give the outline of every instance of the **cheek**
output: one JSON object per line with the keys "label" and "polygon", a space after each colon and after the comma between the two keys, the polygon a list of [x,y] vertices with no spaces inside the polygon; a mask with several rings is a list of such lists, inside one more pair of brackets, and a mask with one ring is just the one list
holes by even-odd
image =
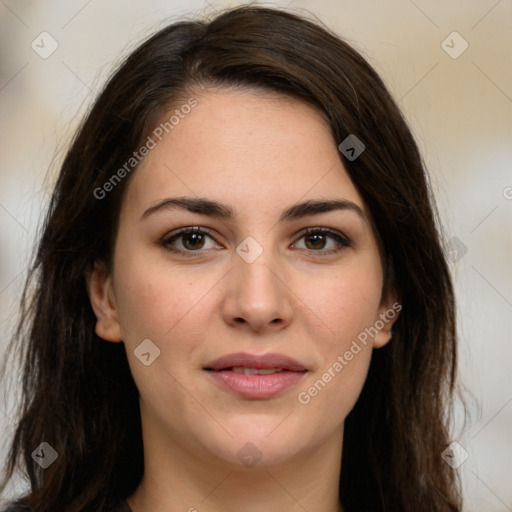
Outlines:
{"label": "cheek", "polygon": [[147,338],[157,340],[172,339],[169,333],[181,327],[184,319],[193,311],[214,283],[214,276],[202,275],[197,277],[194,272],[184,270],[167,262],[157,251],[138,246],[128,238],[120,243],[115,262],[114,284],[116,291],[116,303],[125,343],[132,346]]}
{"label": "cheek", "polygon": [[378,295],[351,294],[339,295],[337,301],[330,302],[326,317],[332,331],[328,336],[314,338],[317,352],[321,357],[314,371],[298,391],[297,402],[314,416],[323,417],[323,429],[328,431],[337,427],[345,419],[356,403],[366,379],[373,349],[370,337],[366,336],[365,329],[375,323],[375,311],[378,305]]}
{"label": "cheek", "polygon": [[[205,296],[214,283],[207,280],[193,280],[190,275],[180,271],[167,272],[155,265],[148,265],[147,260],[138,262],[132,257],[129,262],[121,261],[117,268],[116,301],[126,351],[133,377],[142,396],[165,416],[169,408],[183,410],[186,397],[180,384],[187,381],[187,366],[184,362],[189,361],[200,347],[206,331],[199,316],[201,309],[207,301]],[[147,367],[138,355],[148,352],[139,349],[144,340],[150,340],[158,349],[149,344],[150,363]]]}
{"label": "cheek", "polygon": [[[211,328],[212,315],[215,310],[214,299],[215,287],[219,280],[219,275],[192,269],[185,270],[166,262],[151,260],[151,254],[134,251],[124,253],[131,254],[130,258],[118,258],[116,270],[116,302],[127,355],[134,379],[142,395],[167,408],[172,401],[174,407],[182,407],[183,391],[179,383],[189,386],[191,366],[196,365],[207,335],[212,335]],[[142,341],[149,339],[157,348],[157,358],[149,366],[145,366],[137,357]]]}
{"label": "cheek", "polygon": [[372,354],[372,338],[369,333],[377,320],[382,288],[382,275],[378,264],[346,268],[337,273],[335,278],[325,280],[324,285],[316,288],[317,292],[308,294],[308,305],[312,311],[310,325],[314,324],[313,317],[321,318],[324,328],[310,333],[321,356],[318,366],[308,380],[301,388],[298,397],[299,403],[319,414],[326,410],[335,411],[326,421],[333,426],[348,414],[355,404],[365,382]]}
{"label": "cheek", "polygon": [[382,287],[382,275],[378,264],[362,266],[353,266],[340,269],[336,274],[327,276],[320,281],[316,281],[316,286],[304,289],[304,296],[311,311],[311,317],[316,317],[322,320],[325,326],[327,346],[337,350],[341,350],[367,328],[373,325],[378,318]]}

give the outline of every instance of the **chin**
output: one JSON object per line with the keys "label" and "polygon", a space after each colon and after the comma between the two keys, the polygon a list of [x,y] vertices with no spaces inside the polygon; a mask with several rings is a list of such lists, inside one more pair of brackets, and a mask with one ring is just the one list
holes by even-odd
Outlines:
{"label": "chin", "polygon": [[287,420],[284,415],[278,418],[274,416],[259,417],[259,422],[255,416],[246,415],[234,423],[225,424],[226,430],[233,434],[233,438],[227,434],[216,440],[210,438],[205,447],[214,457],[239,469],[244,467],[249,468],[267,468],[274,467],[287,461],[295,456],[301,451],[308,448],[304,445],[304,430],[290,429],[291,425],[284,426]]}

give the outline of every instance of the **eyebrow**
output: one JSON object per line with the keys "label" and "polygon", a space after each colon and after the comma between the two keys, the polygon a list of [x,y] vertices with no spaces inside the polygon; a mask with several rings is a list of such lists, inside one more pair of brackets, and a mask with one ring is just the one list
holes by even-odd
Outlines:
{"label": "eyebrow", "polygon": [[[230,219],[234,218],[234,211],[229,205],[204,198],[180,197],[174,198],[167,198],[160,201],[146,210],[141,217],[142,220],[157,212],[172,209],[180,209],[199,214],[215,218],[226,219]],[[364,221],[366,217],[361,207],[350,201],[343,199],[331,199],[327,200],[310,200],[293,205],[284,210],[279,218],[279,222],[288,221],[299,219],[307,216],[320,214],[337,210],[347,210],[357,213]]]}

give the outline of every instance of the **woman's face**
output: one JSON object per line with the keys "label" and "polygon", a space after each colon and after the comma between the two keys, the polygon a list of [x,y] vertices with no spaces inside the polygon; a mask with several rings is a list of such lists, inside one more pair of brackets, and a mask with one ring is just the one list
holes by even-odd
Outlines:
{"label": "woman's face", "polygon": [[357,400],[365,380],[373,348],[387,343],[392,322],[388,317],[393,299],[381,301],[383,277],[379,252],[366,207],[346,172],[327,122],[311,107],[292,98],[245,91],[214,90],[196,95],[197,105],[157,142],[135,172],[124,195],[114,255],[113,276],[96,277],[99,285],[90,289],[98,318],[97,333],[107,340],[124,342],[132,374],[139,390],[145,441],[204,460],[251,465],[273,465],[333,442],[341,444],[344,420]]}

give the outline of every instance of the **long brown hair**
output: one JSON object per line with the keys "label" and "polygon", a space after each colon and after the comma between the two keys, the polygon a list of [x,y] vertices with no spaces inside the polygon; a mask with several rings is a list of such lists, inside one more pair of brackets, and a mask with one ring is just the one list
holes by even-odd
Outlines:
{"label": "long brown hair", "polygon": [[[49,207],[39,247],[23,293],[20,322],[10,348],[23,366],[22,407],[7,461],[4,487],[20,464],[30,483],[30,490],[8,510],[65,511],[100,511],[110,497],[127,498],[137,487],[144,471],[138,392],[129,370],[124,344],[106,343],[94,333],[95,320],[83,277],[97,260],[110,266],[121,198],[130,177],[123,179],[100,199],[97,191],[128,160],[160,116],[194,87],[255,87],[286,94],[314,105],[328,120],[337,143],[354,133],[366,149],[356,160],[339,155],[369,209],[381,243],[385,264],[385,289],[393,287],[404,307],[393,329],[393,340],[385,347],[375,351],[363,391],[345,423],[340,494],[345,511],[461,511],[461,500],[455,472],[440,456],[449,443],[446,412],[455,391],[456,341],[453,288],[438,229],[437,217],[424,166],[416,144],[398,108],[378,75],[358,52],[319,23],[279,9],[245,6],[223,12],[210,21],[184,21],[167,26],[138,47],[115,71],[81,125],[64,160]],[[60,454],[54,464],[42,471],[30,455],[45,440]]]}

